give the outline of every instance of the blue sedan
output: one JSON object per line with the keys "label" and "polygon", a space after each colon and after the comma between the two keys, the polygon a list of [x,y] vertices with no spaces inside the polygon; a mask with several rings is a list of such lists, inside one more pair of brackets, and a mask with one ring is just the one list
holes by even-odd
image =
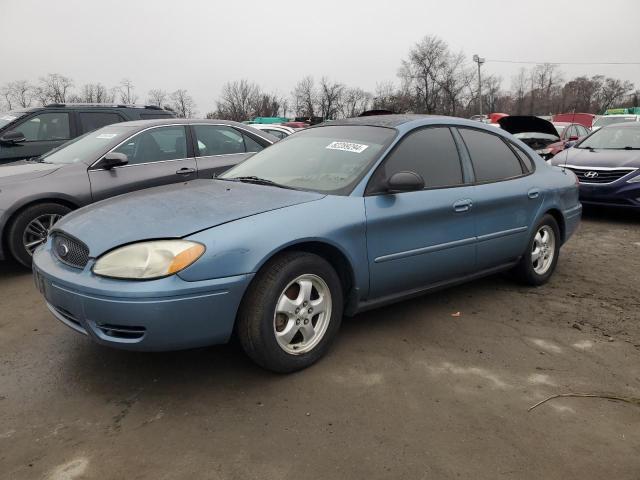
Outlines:
{"label": "blue sedan", "polygon": [[311,365],[327,351],[344,316],[508,269],[522,282],[534,286],[547,282],[556,267],[560,247],[577,229],[581,215],[576,176],[568,170],[550,166],[524,144],[501,130],[463,119],[407,115],[370,117],[338,121],[301,131],[249,158],[214,180],[202,180],[144,190],[103,201],[73,212],[56,224],[47,241],[34,255],[34,278],[52,314],[69,327],[100,344],[132,350],[172,350],[224,343],[235,333],[247,354],[262,367],[279,372],[291,372]]}

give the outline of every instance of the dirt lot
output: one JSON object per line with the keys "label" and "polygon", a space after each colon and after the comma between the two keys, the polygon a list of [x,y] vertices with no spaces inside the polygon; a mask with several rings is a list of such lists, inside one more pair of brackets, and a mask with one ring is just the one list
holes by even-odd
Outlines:
{"label": "dirt lot", "polygon": [[127,353],[94,346],[53,319],[36,293],[30,275],[14,266],[0,265],[0,479],[134,479],[205,478],[216,479],[379,478],[568,479],[640,479],[640,406],[594,398],[555,399],[528,413],[526,408],[552,394],[568,392],[612,393],[625,396],[640,396],[640,214],[588,210],[579,233],[563,248],[557,273],[547,286],[536,289],[522,288],[499,276],[364,314],[346,322],[331,355],[309,370],[288,376],[272,375],[253,366],[234,345],[168,354]]}

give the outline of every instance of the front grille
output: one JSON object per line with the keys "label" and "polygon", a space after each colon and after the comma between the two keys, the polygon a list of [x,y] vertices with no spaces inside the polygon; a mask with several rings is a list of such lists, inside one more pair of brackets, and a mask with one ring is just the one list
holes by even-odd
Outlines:
{"label": "front grille", "polygon": [[89,248],[81,242],[70,237],[60,233],[57,233],[53,235],[52,246],[56,258],[67,265],[77,268],[84,268],[88,262],[89,258]]}
{"label": "front grille", "polygon": [[578,178],[578,180],[582,183],[605,184],[614,182],[626,175],[627,175],[637,169],[632,168],[610,169],[593,168],[587,167],[567,166],[567,168],[574,172]]}

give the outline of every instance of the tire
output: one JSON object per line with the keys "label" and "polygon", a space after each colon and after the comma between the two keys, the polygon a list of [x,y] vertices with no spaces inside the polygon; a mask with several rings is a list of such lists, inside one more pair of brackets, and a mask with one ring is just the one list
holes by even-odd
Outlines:
{"label": "tire", "polygon": [[25,267],[30,268],[32,261],[32,252],[25,245],[25,243],[30,244],[34,250],[39,244],[35,243],[39,235],[44,243],[49,230],[58,220],[71,211],[69,207],[56,203],[41,203],[28,207],[17,215],[9,227],[7,241],[9,250],[14,258]]}
{"label": "tire", "polygon": [[[321,256],[304,252],[287,252],[272,258],[257,274],[246,293],[239,310],[236,326],[236,333],[246,354],[261,367],[279,373],[289,373],[309,367],[324,355],[338,332],[343,312],[343,294],[341,282],[333,267]],[[317,312],[324,308],[323,314]]]}
{"label": "tire", "polygon": [[[515,279],[524,284],[534,286],[539,286],[545,284],[553,274],[557,264],[561,239],[558,225],[554,217],[549,214],[545,214],[536,226],[530,239],[525,253],[513,271]],[[541,242],[544,238],[544,234],[549,235],[547,242]],[[539,256],[536,261],[535,255],[536,248]]]}

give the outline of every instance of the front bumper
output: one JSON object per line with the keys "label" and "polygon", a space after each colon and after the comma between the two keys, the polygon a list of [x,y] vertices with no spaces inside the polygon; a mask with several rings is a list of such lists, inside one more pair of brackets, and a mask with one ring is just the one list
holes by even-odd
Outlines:
{"label": "front bumper", "polygon": [[253,275],[249,274],[194,282],[188,282],[175,275],[161,279],[148,281],[126,281],[103,278],[93,275],[90,270],[92,262],[82,270],[66,266],[53,257],[48,245],[37,250],[34,256],[33,268],[36,285],[45,298],[49,309],[58,320],[78,332],[86,335],[97,343],[123,349],[145,351],[161,351],[185,349],[227,342],[232,332],[238,307],[245,291]]}
{"label": "front bumper", "polygon": [[579,189],[580,195],[580,202],[586,204],[633,208],[640,208],[640,182],[629,183],[625,179],[608,184],[590,184],[580,183]]}

